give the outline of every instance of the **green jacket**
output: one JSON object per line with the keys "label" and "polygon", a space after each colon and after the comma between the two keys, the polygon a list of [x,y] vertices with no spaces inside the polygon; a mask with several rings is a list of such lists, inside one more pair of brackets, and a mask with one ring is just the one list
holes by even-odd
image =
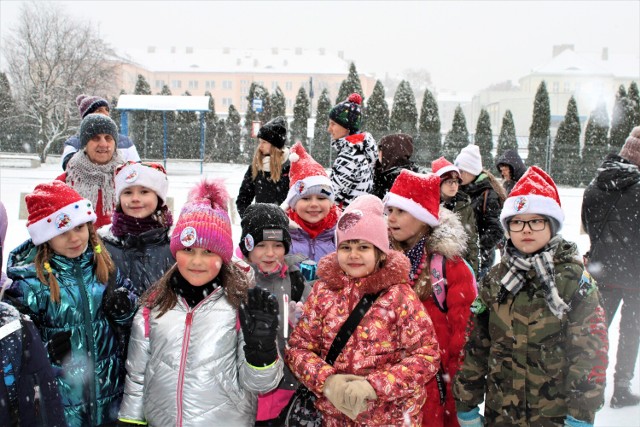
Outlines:
{"label": "green jacket", "polygon": [[[107,319],[102,308],[102,297],[106,286],[98,281],[94,273],[93,252],[90,246],[81,257],[73,259],[58,255],[52,257],[50,264],[56,275],[60,288],[60,303],[53,303],[50,299],[50,288],[37,278],[34,261],[37,247],[29,240],[12,251],[8,261],[8,276],[14,280],[6,293],[11,303],[30,316],[37,328],[45,345],[54,333],[65,331],[71,331],[71,356],[61,365],[52,362],[52,367],[58,374],[56,378],[64,406],[65,416],[69,426],[93,426],[116,421],[123,390],[124,359],[118,354],[118,338],[112,325]],[[130,324],[134,314],[133,310],[120,318],[111,320],[120,325]],[[130,282],[122,278],[118,273],[116,277],[116,287],[130,287]]]}
{"label": "green jacket", "polygon": [[472,307],[473,315],[470,320],[470,334],[465,349],[465,360],[455,379],[453,389],[458,413],[469,411],[485,400],[485,419],[489,426],[560,426],[566,416],[593,423],[596,411],[603,406],[608,345],[607,329],[595,282],[584,270],[575,244],[562,240],[554,256],[555,282],[560,296],[572,309],[559,320],[548,308],[540,283],[533,270],[528,273],[527,283],[515,296],[510,293],[500,305],[497,300],[501,280],[506,273],[506,257],[490,271],[481,284],[478,298]]}

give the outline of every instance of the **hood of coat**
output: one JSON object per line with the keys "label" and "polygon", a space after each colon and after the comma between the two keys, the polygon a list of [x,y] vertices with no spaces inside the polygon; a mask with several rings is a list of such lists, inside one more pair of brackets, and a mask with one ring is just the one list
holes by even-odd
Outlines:
{"label": "hood of coat", "polygon": [[512,177],[513,181],[518,181],[526,171],[526,167],[522,159],[518,154],[516,150],[510,149],[504,152],[496,161],[496,167],[498,171],[498,174],[500,174],[499,168],[501,164],[507,165],[511,168],[512,172]]}
{"label": "hood of coat", "polygon": [[[368,276],[357,280],[364,294],[377,293],[393,285],[408,281],[410,267],[410,263],[407,257],[399,251],[390,250],[384,267],[375,271]],[[337,253],[334,252],[321,259],[318,265],[318,277],[326,284],[329,289],[336,290],[342,289],[349,280],[355,280],[347,276],[339,266],[337,258]]]}
{"label": "hood of coat", "polygon": [[457,214],[441,206],[439,210],[439,225],[432,228],[432,231],[427,240],[427,247],[431,253],[439,253],[447,259],[451,259],[457,256],[461,256],[467,251],[467,240],[468,236]]}
{"label": "hood of coat", "polygon": [[638,167],[628,162],[618,155],[614,154],[609,154],[598,169],[598,173],[595,179],[595,183],[600,190],[607,191],[619,191],[640,182],[640,171]]}
{"label": "hood of coat", "polygon": [[358,155],[364,155],[370,164],[374,165],[377,158],[377,147],[373,136],[367,132],[362,132],[334,140],[331,143],[332,147],[339,153],[353,156]]}

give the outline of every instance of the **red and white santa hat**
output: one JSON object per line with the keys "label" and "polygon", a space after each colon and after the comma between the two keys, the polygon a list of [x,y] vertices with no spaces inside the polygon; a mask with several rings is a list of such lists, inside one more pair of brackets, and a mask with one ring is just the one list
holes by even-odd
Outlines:
{"label": "red and white santa hat", "polygon": [[130,161],[116,168],[114,180],[116,193],[116,199],[119,203],[121,193],[126,189],[133,186],[143,186],[155,192],[165,205],[166,203],[168,188],[168,180],[166,171],[161,164],[152,162],[136,162]]}
{"label": "red and white santa hat", "polygon": [[92,203],[88,200],[83,198],[73,189],[61,181],[52,181],[54,182],[40,184],[36,186],[33,192],[25,197],[26,206],[28,211],[27,229],[35,246],[39,245],[78,226],[89,222],[95,223],[97,219]]}
{"label": "red and white santa hat", "polygon": [[449,172],[456,172],[459,176],[460,172],[459,169],[449,161],[443,156],[431,162],[431,168],[433,173],[440,177]]}
{"label": "red and white santa hat", "polygon": [[545,216],[557,221],[557,231],[561,230],[564,220],[564,216],[557,187],[551,177],[544,171],[536,166],[530,166],[513,188],[505,202],[500,216],[500,220],[505,230],[508,230],[507,221],[512,217],[519,214],[537,214]]}
{"label": "red and white santa hat", "polygon": [[294,209],[298,200],[315,194],[324,196],[334,202],[335,197],[331,181],[328,176],[324,168],[308,154],[300,142],[296,142],[290,149],[289,160],[291,165],[289,175],[290,188],[286,198],[281,207],[285,210],[288,208]]}
{"label": "red and white santa hat", "polygon": [[434,227],[439,225],[440,183],[440,178],[433,173],[423,174],[416,173],[407,169],[403,169],[396,179],[390,190],[384,198],[385,209],[392,207],[399,208],[409,213],[414,217],[430,226]]}

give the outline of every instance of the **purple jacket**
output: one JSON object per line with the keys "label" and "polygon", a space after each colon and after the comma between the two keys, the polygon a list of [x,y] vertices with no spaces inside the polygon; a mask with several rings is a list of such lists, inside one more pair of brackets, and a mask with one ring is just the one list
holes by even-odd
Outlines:
{"label": "purple jacket", "polygon": [[336,251],[335,236],[335,226],[321,232],[315,239],[311,239],[308,233],[295,222],[290,220],[289,225],[289,230],[292,241],[292,245],[288,254],[302,254],[317,263],[323,257],[328,254]]}

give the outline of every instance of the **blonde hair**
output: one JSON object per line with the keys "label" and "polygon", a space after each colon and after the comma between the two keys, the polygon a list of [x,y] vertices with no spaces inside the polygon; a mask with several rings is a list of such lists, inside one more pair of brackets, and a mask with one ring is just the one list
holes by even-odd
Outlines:
{"label": "blonde hair", "polygon": [[[285,161],[284,156],[284,150],[278,148],[273,145],[271,145],[269,156],[270,158],[270,181],[277,182],[280,180],[282,171],[282,166]],[[263,162],[265,155],[259,150],[259,143],[255,151],[251,165],[252,171],[252,179],[255,180],[260,171],[263,171]]]}
{"label": "blonde hair", "polygon": [[[59,284],[50,265],[51,258],[55,253],[49,244],[46,242],[36,247],[37,251],[35,261],[36,275],[39,280],[50,288],[50,298],[52,302],[60,303],[60,289]],[[94,268],[94,273],[98,281],[106,285],[109,279],[109,275],[115,271],[115,265],[97,233],[96,233],[92,223],[86,223],[89,233],[89,244],[94,250],[93,260]]]}
{"label": "blonde hair", "polygon": [[[413,284],[413,289],[421,301],[425,301],[430,298],[433,292],[429,273],[430,269],[428,265],[425,265]],[[391,246],[393,249],[404,252],[410,248],[405,244],[396,240],[390,235],[389,237]],[[431,233],[432,229],[429,225],[425,223],[426,228],[420,234],[418,241]],[[426,262],[428,262],[430,258],[430,254],[428,248],[428,238],[424,247],[424,251]]]}

